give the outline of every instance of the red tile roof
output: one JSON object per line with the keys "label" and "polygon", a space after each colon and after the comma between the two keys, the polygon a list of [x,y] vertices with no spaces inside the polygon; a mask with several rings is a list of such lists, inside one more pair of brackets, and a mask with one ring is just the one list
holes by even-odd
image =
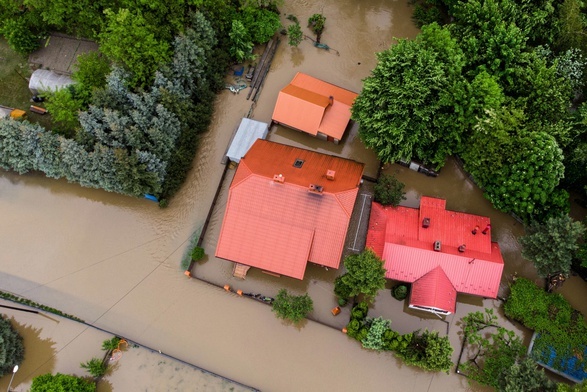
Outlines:
{"label": "red tile roof", "polygon": [[[373,202],[367,237],[367,246],[371,248],[385,261],[386,278],[413,283],[417,281],[436,268],[440,267],[456,291],[464,293],[493,298],[497,296],[503,268],[503,261],[498,244],[491,242],[491,232],[484,236],[482,232],[490,223],[489,218],[470,214],[445,210],[445,200],[427,197],[422,197],[419,209],[403,207],[385,207]],[[431,284],[421,285],[422,295],[428,294],[432,298],[436,295]],[[440,241],[441,251],[434,251],[434,241]],[[422,223],[425,218],[429,218],[429,227],[424,228]],[[466,245],[463,253],[457,249],[462,245]],[[474,227],[478,227],[476,236],[472,234]]]}
{"label": "red tile roof", "polygon": [[[351,116],[350,108],[358,94],[302,73],[297,73],[291,83],[280,91],[272,118],[275,121],[289,127],[297,129],[315,136],[319,132],[338,140],[342,138]],[[333,98],[331,102],[329,97]]]}
{"label": "red tile roof", "polygon": [[[338,269],[348,227],[364,166],[362,163],[258,139],[241,160],[230,187],[227,205],[215,256],[282,275],[303,279],[307,261]],[[321,194],[309,192],[309,184],[322,186]],[[334,171],[334,180],[326,179],[327,170]],[[299,168],[293,166],[296,161],[303,162]],[[280,175],[283,183],[273,180]]]}

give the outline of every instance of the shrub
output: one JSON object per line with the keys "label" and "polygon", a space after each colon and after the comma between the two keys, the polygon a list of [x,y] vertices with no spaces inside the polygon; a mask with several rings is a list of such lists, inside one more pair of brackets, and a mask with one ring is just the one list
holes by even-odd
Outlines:
{"label": "shrub", "polygon": [[437,331],[431,332],[425,331],[421,334],[416,332],[412,336],[410,342],[402,349],[395,352],[403,359],[406,364],[413,365],[429,371],[441,371],[448,372],[452,366],[451,358],[453,350],[449,341],[448,336],[440,337]]}
{"label": "shrub", "polygon": [[367,335],[361,342],[364,348],[380,351],[383,350],[385,345],[384,336],[385,333],[390,330],[390,321],[378,317],[378,318],[371,320],[369,330]]}
{"label": "shrub", "polygon": [[394,286],[391,291],[391,295],[396,299],[399,300],[403,300],[407,297],[408,293],[408,289],[407,285],[403,284],[399,284],[399,285]]}
{"label": "shrub", "polygon": [[28,54],[35,50],[39,45],[39,37],[34,34],[23,18],[19,18],[17,19],[11,19],[3,21],[3,25],[0,30],[0,34],[4,36],[12,49],[21,54]]}
{"label": "shrub", "polygon": [[313,309],[313,301],[306,293],[302,296],[289,295],[286,289],[281,289],[278,294],[272,305],[272,309],[278,318],[289,320],[294,323],[298,323],[304,319]]}
{"label": "shrub", "polygon": [[199,246],[197,246],[192,250],[191,257],[194,262],[196,262],[200,260],[205,256],[205,252],[203,248]]}
{"label": "shrub", "polygon": [[402,200],[406,200],[404,189],[405,184],[396,179],[395,175],[383,174],[378,180],[378,181],[374,188],[374,194],[375,200],[383,205],[390,205],[395,207],[399,205]]}
{"label": "shrub", "polygon": [[[535,359],[545,362],[549,362],[550,347],[554,350],[557,356],[552,366],[562,371],[562,359],[574,357],[574,349],[587,346],[587,325],[581,313],[573,309],[566,299],[559,294],[547,293],[528,279],[519,278],[511,285],[511,293],[504,306],[505,315],[521,322],[525,327],[535,330],[540,336],[535,339],[533,353],[539,357]],[[585,360],[577,360],[577,366],[585,366]]]}
{"label": "shrub", "polygon": [[347,299],[351,296],[352,290],[353,289],[346,284],[345,284],[341,276],[340,276],[335,279],[334,286],[334,294],[340,299]]}
{"label": "shrub", "polygon": [[55,375],[49,374],[45,374],[34,378],[31,387],[30,391],[33,392],[62,391],[89,392],[96,392],[96,384],[93,383],[85,379],[71,375],[67,375],[58,373]]}

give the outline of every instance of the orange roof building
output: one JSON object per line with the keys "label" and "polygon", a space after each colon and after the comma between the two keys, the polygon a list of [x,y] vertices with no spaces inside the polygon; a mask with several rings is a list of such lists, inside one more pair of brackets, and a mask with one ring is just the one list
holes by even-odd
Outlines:
{"label": "orange roof building", "polygon": [[303,279],[308,261],[325,267],[338,268],[340,263],[347,231],[364,168],[363,163],[258,139],[240,162],[230,187],[226,209],[215,256],[247,266],[258,268],[271,273]]}
{"label": "orange roof building", "polygon": [[297,73],[291,83],[280,91],[272,117],[273,121],[288,127],[337,143],[341,140],[351,117],[351,107],[358,94],[302,73]]}

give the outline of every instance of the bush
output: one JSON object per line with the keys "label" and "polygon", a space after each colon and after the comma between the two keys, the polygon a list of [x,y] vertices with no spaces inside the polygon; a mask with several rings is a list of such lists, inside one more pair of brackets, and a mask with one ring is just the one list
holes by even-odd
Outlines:
{"label": "bush", "polygon": [[448,372],[452,366],[451,358],[453,350],[449,341],[448,336],[440,337],[437,331],[432,332],[426,331],[421,334],[415,332],[411,337],[410,341],[403,349],[396,351],[399,357],[403,359],[406,364],[413,365],[429,371],[441,371]]}
{"label": "bush", "polygon": [[97,388],[95,384],[85,379],[71,375],[67,375],[58,373],[56,375],[48,374],[42,375],[34,378],[31,387],[30,392],[66,391],[85,392],[95,392]]}
{"label": "bush", "polygon": [[[519,278],[511,285],[511,293],[504,305],[505,315],[520,322],[526,327],[534,330],[541,335],[535,339],[533,353],[539,357],[535,359],[548,363],[551,347],[556,353],[557,357],[553,364],[556,369],[563,370],[561,361],[565,358],[570,358],[574,356],[574,349],[587,346],[587,325],[581,313],[573,309],[566,299],[559,294],[548,294],[528,279]],[[577,366],[585,366],[585,360],[577,360]]]}
{"label": "bush", "polygon": [[304,319],[313,309],[313,301],[306,293],[302,296],[289,295],[286,289],[281,289],[278,294],[272,305],[272,309],[278,318],[292,321],[294,323],[298,323]]}
{"label": "bush", "polygon": [[390,326],[391,322],[380,317],[371,320],[369,330],[367,335],[361,342],[364,348],[380,351],[384,349],[385,345],[384,336],[385,333],[390,330]]}
{"label": "bush", "polygon": [[383,205],[390,205],[395,207],[399,205],[402,200],[406,200],[404,189],[405,184],[396,179],[394,175],[384,174],[378,179],[378,181],[374,188],[374,193],[375,201]]}
{"label": "bush", "polygon": [[205,256],[205,252],[203,248],[199,246],[197,246],[192,250],[191,257],[194,262],[200,261]]}
{"label": "bush", "polygon": [[39,37],[35,35],[27,25],[25,20],[22,17],[17,19],[10,19],[3,22],[3,26],[0,30],[0,34],[4,36],[12,49],[21,54],[29,54],[39,47]]}
{"label": "bush", "polygon": [[396,299],[399,300],[403,300],[407,297],[408,293],[408,289],[407,285],[403,284],[399,284],[399,285],[394,286],[391,291],[391,295]]}

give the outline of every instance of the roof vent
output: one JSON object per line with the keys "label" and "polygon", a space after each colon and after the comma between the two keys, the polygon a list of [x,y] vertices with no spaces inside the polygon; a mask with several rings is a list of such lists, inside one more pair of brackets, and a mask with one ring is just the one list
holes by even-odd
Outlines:
{"label": "roof vent", "polygon": [[466,248],[466,246],[467,245],[463,244],[458,247],[458,251],[462,253],[465,252]]}
{"label": "roof vent", "polygon": [[329,180],[333,181],[335,178],[335,173],[337,173],[333,170],[327,170],[326,174],[326,178]]}
{"label": "roof vent", "polygon": [[273,180],[274,182],[281,183],[283,184],[285,179],[285,178],[282,174],[274,175]]}
{"label": "roof vent", "polygon": [[426,217],[425,217],[422,222],[422,227],[424,228],[428,228],[430,225],[430,218]]}
{"label": "roof vent", "polygon": [[293,165],[296,168],[301,168],[303,165],[305,161],[301,159],[296,159]]}
{"label": "roof vent", "polygon": [[308,191],[312,193],[319,194],[321,195],[323,191],[323,186],[318,185],[314,184],[310,184],[308,190]]}
{"label": "roof vent", "polygon": [[439,252],[441,251],[441,241],[438,240],[434,242],[434,251]]}

